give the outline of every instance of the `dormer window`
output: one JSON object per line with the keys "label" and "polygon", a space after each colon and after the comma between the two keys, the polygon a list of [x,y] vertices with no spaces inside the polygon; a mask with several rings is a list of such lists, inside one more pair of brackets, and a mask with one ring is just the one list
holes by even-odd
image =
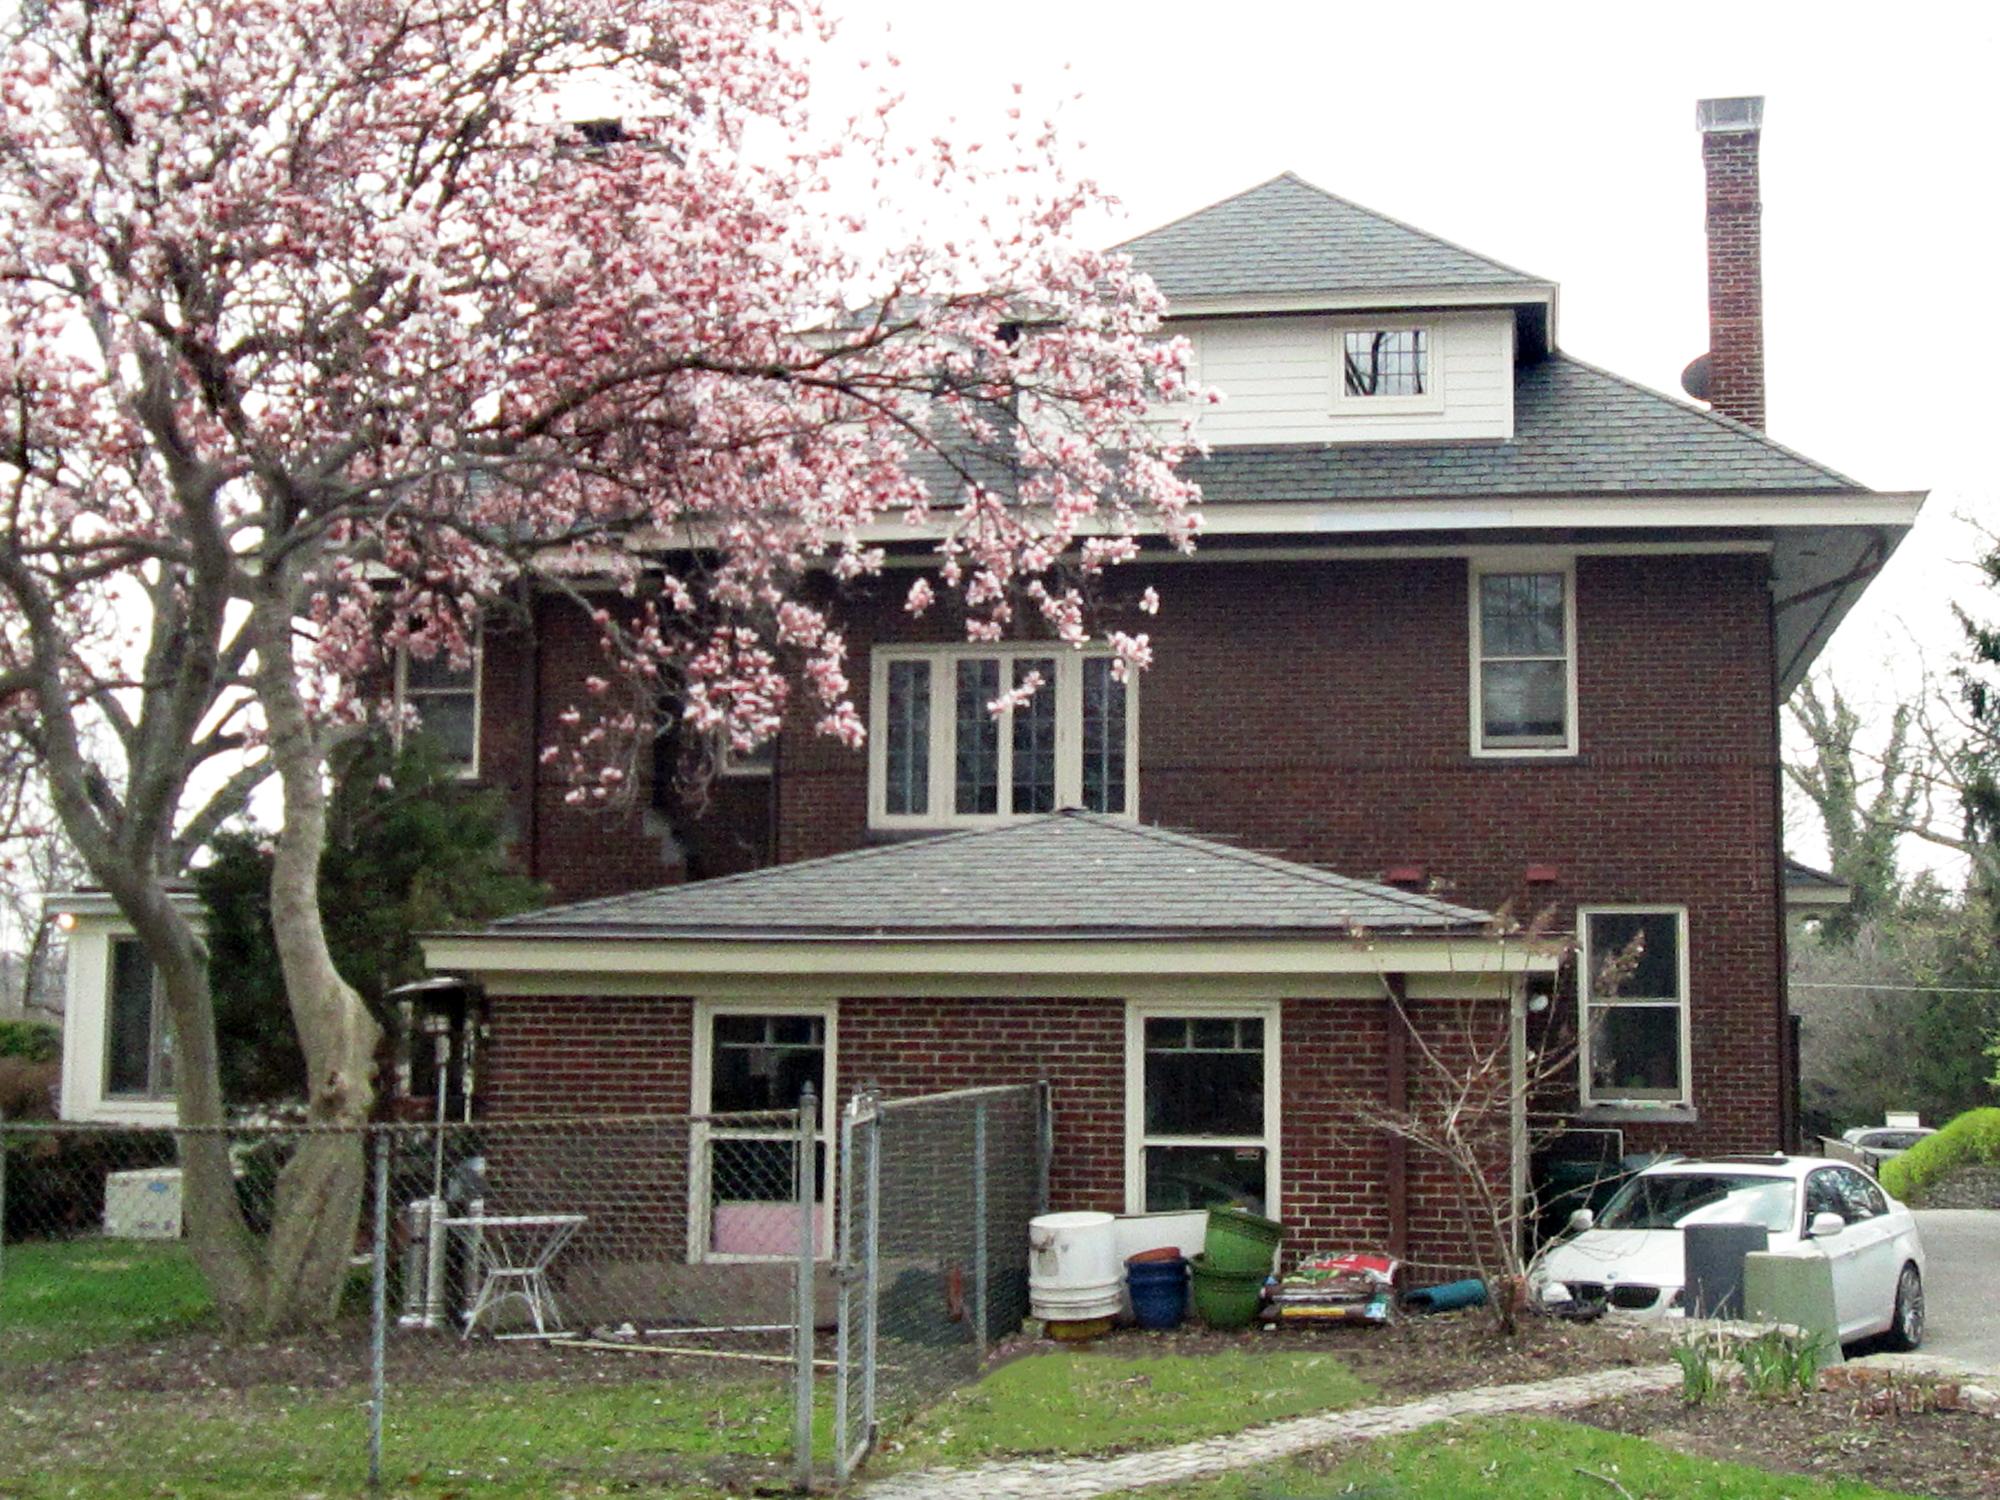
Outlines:
{"label": "dormer window", "polygon": [[1351,417],[1367,414],[1434,413],[1444,409],[1439,379],[1436,328],[1430,324],[1386,322],[1341,323],[1334,330],[1335,373],[1333,415]]}
{"label": "dormer window", "polygon": [[1430,388],[1427,336],[1424,329],[1350,329],[1343,333],[1343,372],[1344,394],[1349,397],[1405,397],[1426,395]]}

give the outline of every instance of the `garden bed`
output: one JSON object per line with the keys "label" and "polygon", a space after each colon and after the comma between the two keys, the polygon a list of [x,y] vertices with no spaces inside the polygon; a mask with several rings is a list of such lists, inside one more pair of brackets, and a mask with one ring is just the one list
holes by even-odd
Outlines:
{"label": "garden bed", "polygon": [[1884,1489],[1931,1497],[1989,1497],[2000,1493],[2000,1419],[1940,1406],[1936,1383],[1904,1379],[1887,1386],[1848,1387],[1839,1370],[1828,1373],[1836,1387],[1782,1401],[1761,1400],[1738,1391],[1726,1392],[1698,1406],[1686,1406],[1677,1395],[1632,1398],[1572,1412],[1572,1419],[1608,1431],[1639,1435],[1678,1452],[1788,1474],[1861,1481]]}

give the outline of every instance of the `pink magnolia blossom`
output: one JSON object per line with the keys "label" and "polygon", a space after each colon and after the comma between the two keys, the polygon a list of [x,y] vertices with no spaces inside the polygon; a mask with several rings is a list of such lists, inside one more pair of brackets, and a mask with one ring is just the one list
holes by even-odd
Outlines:
{"label": "pink magnolia blossom", "polygon": [[[1003,122],[1005,141],[902,140],[893,99],[848,123],[808,118],[809,63],[829,28],[808,0],[50,0],[0,56],[0,184],[11,232],[0,252],[0,472],[10,504],[0,550],[0,730],[25,745],[54,708],[136,690],[168,620],[182,679],[146,755],[171,753],[170,800],[204,758],[253,744],[277,692],[323,746],[361,720],[395,651],[467,663],[482,610],[520,584],[586,601],[605,661],[557,718],[573,798],[597,802],[629,788],[632,756],[665,714],[742,751],[773,735],[799,695],[820,733],[861,741],[834,590],[810,583],[876,574],[888,545],[926,538],[938,565],[908,590],[913,614],[952,594],[972,640],[1033,628],[1076,645],[1093,638],[1087,578],[1135,557],[1142,534],[1188,549],[1199,531],[1196,489],[1177,475],[1189,428],[1158,418],[1162,402],[1197,403],[1185,341],[1156,338],[1164,300],[1126,260],[1076,242],[1098,192],[1062,171],[1051,129]],[[240,620],[253,607],[284,608],[300,623],[291,686],[253,671]],[[609,97],[613,83],[628,126],[570,124],[579,96]],[[234,692],[256,708],[221,740],[203,735]],[[1145,637],[1110,635],[1121,671],[1151,660]]]}

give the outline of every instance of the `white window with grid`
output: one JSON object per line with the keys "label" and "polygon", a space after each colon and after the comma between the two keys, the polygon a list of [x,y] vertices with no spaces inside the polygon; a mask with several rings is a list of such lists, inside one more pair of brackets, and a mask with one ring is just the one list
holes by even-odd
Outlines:
{"label": "white window with grid", "polygon": [[1337,325],[1334,330],[1334,369],[1332,409],[1335,416],[1401,412],[1422,413],[1437,412],[1443,408],[1437,328],[1421,324],[1376,324],[1368,325]]}
{"label": "white window with grid", "polygon": [[1470,579],[1472,749],[1475,756],[1568,755],[1577,750],[1574,566],[1567,558],[1544,565],[1472,563]]}
{"label": "white window with grid", "polygon": [[[1136,684],[1118,681],[1110,653],[1073,651],[1046,645],[894,648],[875,652],[872,664],[870,763],[870,823],[878,828],[973,825],[1072,808],[1124,816],[1136,816]],[[1032,694],[995,712],[992,706],[1008,694],[1034,685]]]}
{"label": "white window with grid", "polygon": [[1586,907],[1579,912],[1580,1093],[1584,1106],[1684,1107],[1691,1104],[1689,1081],[1689,980],[1686,909],[1679,907]]}

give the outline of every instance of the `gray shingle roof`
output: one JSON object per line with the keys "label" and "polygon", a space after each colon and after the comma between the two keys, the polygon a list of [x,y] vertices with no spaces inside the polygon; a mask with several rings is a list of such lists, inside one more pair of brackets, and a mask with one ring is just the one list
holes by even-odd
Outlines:
{"label": "gray shingle roof", "polygon": [[1866,487],[1732,420],[1702,411],[1575,359],[1558,355],[1517,369],[1514,439],[1510,442],[1219,447],[1184,469],[1202,485],[1205,503],[1534,495],[1862,491]]}
{"label": "gray shingle roof", "polygon": [[1482,912],[1218,842],[1106,816],[1069,812],[871,848],[730,877],[623,895],[501,919],[483,930],[494,937],[783,939],[789,937],[987,937],[1345,935],[1358,927],[1379,933],[1447,934],[1481,929],[1490,919]]}
{"label": "gray shingle roof", "polygon": [[1514,287],[1544,280],[1496,262],[1313,186],[1289,172],[1119,245],[1171,300],[1209,296],[1323,293],[1353,295],[1416,288]]}

